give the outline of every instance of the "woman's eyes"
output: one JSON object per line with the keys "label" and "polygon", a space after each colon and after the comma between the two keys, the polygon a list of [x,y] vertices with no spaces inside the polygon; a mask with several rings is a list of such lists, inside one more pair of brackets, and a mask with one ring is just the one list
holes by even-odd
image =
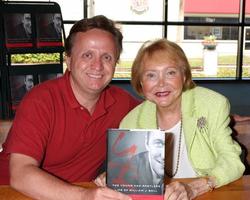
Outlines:
{"label": "woman's eyes", "polygon": [[156,78],[157,76],[157,74],[153,73],[148,73],[147,72],[146,77],[151,79],[153,78]]}
{"label": "woman's eyes", "polygon": [[174,75],[178,72],[176,70],[172,69],[173,70],[168,70],[166,74],[169,75]]}
{"label": "woman's eyes", "polygon": [[166,79],[169,80],[167,79],[172,79],[176,78],[179,74],[179,70],[175,68],[168,68],[162,72],[145,72],[144,75],[143,75],[146,80],[153,80],[153,81],[157,80],[161,77]]}

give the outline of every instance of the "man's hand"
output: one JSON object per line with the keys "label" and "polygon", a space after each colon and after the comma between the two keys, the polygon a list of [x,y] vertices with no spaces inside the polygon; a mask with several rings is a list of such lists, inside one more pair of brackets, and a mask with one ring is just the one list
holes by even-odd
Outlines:
{"label": "man's hand", "polygon": [[106,172],[104,172],[98,176],[94,181],[95,184],[100,187],[105,187],[106,185]]}

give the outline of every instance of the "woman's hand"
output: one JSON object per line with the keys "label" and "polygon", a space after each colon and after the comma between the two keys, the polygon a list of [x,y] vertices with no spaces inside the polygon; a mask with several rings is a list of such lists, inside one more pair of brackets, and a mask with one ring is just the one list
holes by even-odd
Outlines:
{"label": "woman's hand", "polygon": [[179,182],[175,181],[177,182],[173,182],[167,185],[165,189],[164,200],[189,200],[194,199],[196,196],[194,192],[189,185],[185,183]]}
{"label": "woman's hand", "polygon": [[[164,200],[191,200],[200,195],[206,192],[211,191],[212,187],[216,186],[215,185],[214,183],[215,183],[214,179],[210,178],[198,178],[200,179],[195,179],[195,180],[189,183],[184,183],[176,181],[166,185],[164,197]],[[210,184],[212,180],[213,185],[211,186]],[[210,181],[208,185],[208,179]]]}
{"label": "woman's hand", "polygon": [[98,176],[94,181],[95,184],[100,187],[105,187],[106,185],[106,172],[104,172]]}

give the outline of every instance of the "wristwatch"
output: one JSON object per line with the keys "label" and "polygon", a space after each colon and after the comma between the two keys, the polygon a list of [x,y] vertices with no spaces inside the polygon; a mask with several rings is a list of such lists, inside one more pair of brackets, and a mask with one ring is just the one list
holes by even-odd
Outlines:
{"label": "wristwatch", "polygon": [[209,188],[209,192],[213,191],[215,187],[215,186],[212,180],[208,177],[209,178],[206,178],[207,183],[206,181],[206,183],[208,188]]}

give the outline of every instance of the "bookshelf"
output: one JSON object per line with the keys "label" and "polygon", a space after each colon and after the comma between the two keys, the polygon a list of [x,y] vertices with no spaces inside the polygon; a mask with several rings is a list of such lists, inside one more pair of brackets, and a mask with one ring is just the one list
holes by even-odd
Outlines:
{"label": "bookshelf", "polygon": [[[21,1],[1,1],[0,4],[0,83],[1,90],[0,95],[0,117],[3,119],[10,119],[14,117],[15,111],[26,92],[34,86],[48,79],[52,79],[63,73],[63,58],[65,34],[60,6],[55,2],[43,2]],[[30,57],[31,62],[25,61],[26,62],[18,61],[19,57]],[[41,61],[41,58],[47,58],[48,57],[52,57],[53,62]],[[40,58],[40,60],[34,61],[34,58]]]}

